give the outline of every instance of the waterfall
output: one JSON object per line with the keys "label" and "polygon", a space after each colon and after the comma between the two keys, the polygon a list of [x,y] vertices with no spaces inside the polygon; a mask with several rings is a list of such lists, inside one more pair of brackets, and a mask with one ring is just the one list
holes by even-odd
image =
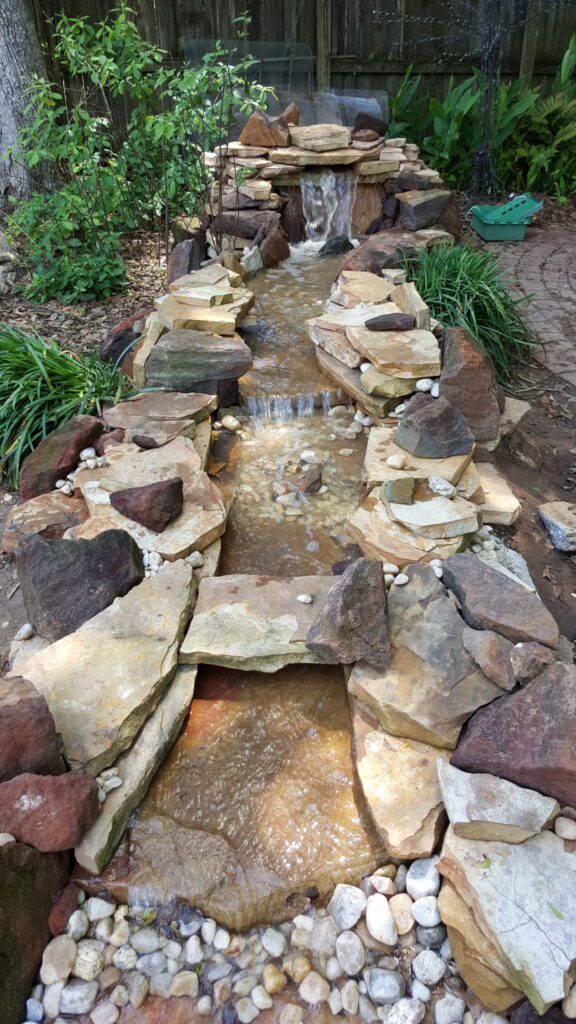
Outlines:
{"label": "waterfall", "polygon": [[301,419],[313,415],[315,407],[315,394],[298,394],[296,395],[276,395],[246,396],[244,402],[248,416],[257,422],[266,423],[286,424],[295,419]]}
{"label": "waterfall", "polygon": [[350,237],[352,213],[356,192],[356,175],[349,171],[336,171],[328,169],[318,173],[301,171],[300,180],[303,209],[306,222],[306,236],[308,240],[322,243],[333,237]]}

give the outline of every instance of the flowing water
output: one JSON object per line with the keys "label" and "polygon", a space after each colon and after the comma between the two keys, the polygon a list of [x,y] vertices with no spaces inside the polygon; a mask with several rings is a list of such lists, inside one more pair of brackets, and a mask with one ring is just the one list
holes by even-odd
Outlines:
{"label": "flowing water", "polygon": [[356,193],[357,176],[349,171],[337,171],[328,169],[318,173],[303,171],[300,176],[300,180],[303,208],[306,221],[306,235],[308,240],[322,243],[333,237],[351,237],[352,214]]}

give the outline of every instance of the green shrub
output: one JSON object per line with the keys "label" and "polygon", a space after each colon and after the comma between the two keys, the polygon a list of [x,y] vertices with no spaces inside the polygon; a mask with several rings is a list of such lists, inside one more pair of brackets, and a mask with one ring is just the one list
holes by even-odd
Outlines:
{"label": "green shrub", "polygon": [[452,247],[437,245],[427,250],[422,250],[416,258],[406,261],[406,270],[433,315],[444,327],[466,327],[492,357],[500,383],[507,383],[515,366],[528,357],[534,341],[519,312],[519,304],[525,300],[512,298],[498,260],[492,254],[466,246],[456,245]]}
{"label": "green shrub", "polygon": [[64,350],[54,341],[48,342],[15,328],[0,325],[0,450],[2,454],[1,468],[7,474],[10,486],[17,486],[21,462],[48,433],[78,414],[100,414],[105,404],[114,404],[130,390],[127,380],[118,369],[101,361],[97,353],[77,354]]}

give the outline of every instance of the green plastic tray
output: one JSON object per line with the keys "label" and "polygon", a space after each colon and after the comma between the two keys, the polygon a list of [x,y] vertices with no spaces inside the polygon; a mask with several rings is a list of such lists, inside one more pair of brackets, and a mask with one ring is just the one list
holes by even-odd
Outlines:
{"label": "green plastic tray", "polygon": [[480,219],[476,212],[472,212],[471,223],[473,230],[483,239],[487,241],[518,241],[524,239],[527,225],[526,223],[487,223]]}

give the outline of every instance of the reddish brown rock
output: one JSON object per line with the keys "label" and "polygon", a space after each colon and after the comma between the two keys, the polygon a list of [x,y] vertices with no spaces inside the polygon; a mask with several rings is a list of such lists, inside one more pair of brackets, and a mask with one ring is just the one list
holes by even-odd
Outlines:
{"label": "reddish brown rock", "polygon": [[298,126],[300,122],[300,111],[296,102],[292,101],[285,109],[282,113],[281,118],[288,125]]}
{"label": "reddish brown rock", "polygon": [[280,213],[269,210],[252,210],[248,209],[223,212],[213,219],[212,225],[222,234],[243,238],[252,239],[263,229],[266,233],[271,232],[280,225]]}
{"label": "reddish brown rock", "polygon": [[379,561],[361,558],[349,566],[331,589],[320,614],[311,627],[306,640],[306,647],[330,664],[352,664],[358,661],[364,661],[376,667],[387,667],[390,663],[390,649],[386,605],[386,594],[382,565]]}
{"label": "reddish brown rock", "polygon": [[382,118],[379,118],[368,112],[359,111],[356,115],[353,127],[353,133],[363,130],[369,130],[375,132],[379,136],[384,136],[388,130],[388,122]]}
{"label": "reddish brown rock", "polygon": [[463,641],[464,647],[485,675],[503,689],[508,690],[514,689],[516,681],[511,659],[515,648],[513,644],[500,635],[489,630],[478,630],[467,628],[463,634]]}
{"label": "reddish brown rock", "polygon": [[472,628],[493,630],[513,643],[535,641],[549,647],[557,647],[559,640],[559,631],[554,619],[538,596],[510,578],[471,555],[454,555],[443,562],[443,581],[454,593],[462,605],[462,616]]}
{"label": "reddish brown rock", "polygon": [[466,454],[472,450],[474,443],[473,437],[462,414],[442,397],[436,399],[427,394],[417,394],[407,404],[394,438],[395,444],[419,458],[443,458]]}
{"label": "reddish brown rock", "polygon": [[123,320],[109,331],[100,348],[100,356],[102,360],[113,364],[118,362],[127,352],[136,339],[143,333],[146,319],[154,311],[154,307],[139,309],[131,316]]}
{"label": "reddish brown rock", "polygon": [[284,231],[281,227],[277,227],[265,236],[263,240],[260,244],[260,253],[263,263],[265,269],[277,266],[277,265],[290,257],[290,250],[287,238]]}
{"label": "reddish brown rock", "polygon": [[535,642],[518,644],[514,646],[511,653],[511,664],[516,679],[522,685],[527,684],[543,672],[545,668],[555,662],[556,656],[554,651]]}
{"label": "reddish brown rock", "polygon": [[10,832],[17,840],[28,844],[43,853],[69,850],[78,845],[84,834],[93,823],[99,812],[98,787],[93,777],[83,772],[71,772],[62,775],[50,776],[24,773],[0,785],[0,831]]}
{"label": "reddish brown rock", "polygon": [[45,699],[29,681],[19,676],[0,679],[0,784],[22,773],[32,773],[38,775],[54,775],[64,772],[64,764],[60,752],[60,747],[53,719]]}
{"label": "reddish brown rock", "polygon": [[469,331],[463,328],[449,328],[444,331],[443,344],[442,371],[440,379],[440,394],[462,413],[476,442],[487,442],[498,438],[500,417],[498,398],[498,387],[494,365],[491,358],[473,337]]}
{"label": "reddish brown rock", "polygon": [[438,218],[435,226],[441,227],[452,235],[457,243],[461,242],[462,232],[462,224],[457,196],[452,195],[444,209]]}
{"label": "reddish brown rock", "polygon": [[309,494],[316,493],[322,485],[322,472],[320,466],[311,466],[310,468],[298,476],[295,481],[296,488],[303,494]]}
{"label": "reddish brown rock", "polygon": [[62,854],[42,854],[28,846],[18,843],[10,843],[0,847],[0,1018],[3,1024],[17,1024],[26,1019],[25,1008],[44,949],[50,938],[48,918],[52,902],[58,892],[66,883],[68,875],[68,857]]}
{"label": "reddish brown rock", "polygon": [[69,882],[58,894],[51,908],[48,920],[48,925],[52,936],[63,934],[66,930],[67,922],[71,915],[78,908],[78,898],[79,888],[75,882]]}
{"label": "reddish brown rock", "polygon": [[511,1024],[571,1024],[572,1018],[566,1017],[562,1011],[560,1004],[551,1007],[541,1016],[527,999],[511,1013]]}
{"label": "reddish brown rock", "polygon": [[288,146],[290,142],[290,134],[288,125],[282,117],[273,117],[262,111],[257,110],[253,112],[240,135],[239,140],[242,145],[262,147],[267,148]]}
{"label": "reddish brown rock", "polygon": [[465,735],[450,762],[465,771],[486,772],[553,797],[562,804],[576,806],[576,675],[576,667],[558,663],[549,668],[522,690],[503,697],[477,712],[470,721]]}
{"label": "reddish brown rock", "polygon": [[416,246],[413,241],[401,233],[386,231],[373,235],[346,256],[342,263],[342,270],[366,271],[379,274],[384,267],[400,267],[405,258],[412,257],[416,254]]}
{"label": "reddish brown rock", "polygon": [[57,480],[66,477],[77,465],[80,453],[84,448],[92,445],[102,434],[104,427],[103,421],[93,416],[76,416],[61,427],[48,434],[24,461],[20,475],[20,495],[24,501],[53,490]]}
{"label": "reddish brown rock", "polygon": [[181,513],[183,505],[183,485],[181,477],[175,477],[170,479],[114,492],[110,495],[111,505],[123,515],[149,529],[159,533]]}
{"label": "reddish brown rock", "polygon": [[354,131],[353,130],[352,137],[354,141],[365,142],[376,142],[382,137],[375,130],[367,128],[362,128]]}
{"label": "reddish brown rock", "polygon": [[290,244],[297,244],[306,239],[306,222],[303,210],[301,191],[299,187],[286,187],[283,191],[287,197],[287,201],[284,206],[281,215],[281,225],[286,234],[288,240]]}
{"label": "reddish brown rock", "polygon": [[366,321],[365,325],[367,329],[378,332],[385,331],[406,331],[414,329],[416,325],[415,317],[410,314],[402,313],[389,313],[379,315],[371,318]]}

